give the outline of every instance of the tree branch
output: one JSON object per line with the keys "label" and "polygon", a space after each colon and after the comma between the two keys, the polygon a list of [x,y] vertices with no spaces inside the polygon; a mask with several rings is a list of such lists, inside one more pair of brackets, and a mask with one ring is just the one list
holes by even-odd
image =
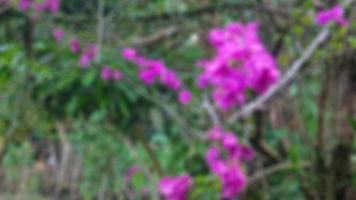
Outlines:
{"label": "tree branch", "polygon": [[203,99],[203,107],[207,112],[211,120],[214,124],[214,125],[218,125],[219,127],[221,126],[221,122],[217,113],[216,112],[215,108],[213,106],[210,102],[208,97],[206,96],[204,96]]}
{"label": "tree branch", "polygon": [[105,19],[104,14],[105,0],[98,0],[97,18],[97,42],[96,40],[97,52],[96,57],[95,59],[97,63],[99,63],[101,59],[102,48],[104,37],[104,33]]}
{"label": "tree branch", "polygon": [[235,122],[235,121],[248,115],[259,109],[263,108],[264,104],[268,101],[273,97],[291,81],[305,63],[314,53],[321,44],[327,39],[330,34],[330,26],[327,26],[322,30],[304,51],[300,57],[292,63],[288,70],[275,85],[271,86],[267,91],[255,100],[244,106],[240,110],[235,113],[228,119],[228,123],[231,124]]}
{"label": "tree branch", "polygon": [[[288,70],[276,84],[271,87],[263,94],[255,100],[244,106],[240,110],[235,113],[228,119],[228,123],[231,124],[235,122],[235,121],[248,115],[259,109],[263,108],[264,104],[268,101],[273,97],[291,81],[305,63],[308,59],[309,60],[320,45],[325,42],[330,34],[331,25],[324,27],[306,49],[305,49],[300,57],[292,63]],[[353,2],[353,0],[346,0],[341,4],[345,7]]]}
{"label": "tree branch", "polygon": [[164,12],[156,15],[144,16],[139,16],[135,18],[136,20],[145,22],[159,20],[170,20],[174,18],[188,18],[200,16],[205,14],[214,13],[221,10],[241,10],[252,9],[260,12],[264,12],[275,15],[278,15],[285,18],[289,16],[289,13],[284,10],[279,9],[264,5],[257,5],[254,3],[248,2],[250,3],[244,3],[238,2],[240,3],[224,3],[212,5],[209,5],[204,7],[198,8],[194,10],[190,10],[182,12]]}
{"label": "tree branch", "polygon": [[[288,161],[278,164],[277,164],[257,172],[248,179],[248,185],[250,185],[254,184],[267,177],[277,172],[287,170],[293,169],[294,165],[292,162]],[[296,167],[303,168],[307,168],[311,167],[311,164],[307,162],[302,162]]]}
{"label": "tree branch", "polygon": [[151,44],[159,41],[163,39],[172,35],[178,31],[178,28],[175,26],[171,26],[164,28],[157,31],[155,34],[144,37],[135,37],[126,45],[131,46],[142,46]]}

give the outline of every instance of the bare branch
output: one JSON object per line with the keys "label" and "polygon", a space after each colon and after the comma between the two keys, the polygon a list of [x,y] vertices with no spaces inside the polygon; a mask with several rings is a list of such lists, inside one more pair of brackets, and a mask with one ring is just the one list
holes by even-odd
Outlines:
{"label": "bare branch", "polygon": [[[264,104],[266,103],[290,82],[295,76],[308,59],[309,60],[320,45],[325,42],[330,34],[331,26],[325,26],[322,30],[315,38],[306,49],[305,49],[300,57],[292,63],[288,70],[276,84],[271,87],[262,95],[255,100],[244,106],[240,110],[233,114],[228,120],[228,124],[234,123],[235,121],[248,115],[259,109],[263,108]],[[353,2],[353,0],[346,0],[343,2],[343,6],[346,6]]]}
{"label": "bare branch", "polygon": [[101,59],[102,48],[104,37],[104,33],[105,19],[104,14],[105,0],[98,0],[97,18],[97,45],[96,43],[97,49],[96,62],[98,62],[99,63]]}
{"label": "bare branch", "polygon": [[142,46],[151,44],[161,40],[172,35],[178,31],[178,28],[175,26],[170,26],[168,27],[167,27],[157,31],[155,34],[147,36],[148,37],[135,37],[129,42],[128,43],[129,46]]}
{"label": "bare branch", "polygon": [[295,61],[293,62],[291,66],[288,70],[275,85],[271,86],[267,91],[255,100],[244,106],[239,111],[235,113],[228,119],[228,123],[231,124],[237,120],[250,114],[259,109],[263,108],[264,104],[274,96],[274,95],[288,84],[298,72],[304,64],[314,53],[317,49],[328,37],[330,33],[330,27],[328,26],[323,29],[311,43],[303,52],[301,56]]}
{"label": "bare branch", "polygon": [[265,12],[271,14],[280,16],[285,18],[289,16],[289,14],[287,11],[280,9],[264,5],[256,5],[256,3],[246,2],[242,3],[240,2],[238,3],[222,3],[211,5],[206,6],[192,10],[185,11],[181,12],[166,12],[155,15],[146,16],[142,16],[136,17],[136,20],[145,22],[149,22],[157,20],[168,20],[178,18],[189,18],[194,17],[201,16],[205,14],[214,13],[221,10],[243,10],[250,9],[255,10],[261,12]]}
{"label": "bare branch", "polygon": [[206,96],[204,96],[203,99],[203,106],[206,110],[211,120],[214,124],[215,125],[219,125],[220,127],[221,123],[219,119],[218,114],[217,115],[216,111],[213,106],[210,102],[208,97]]}
{"label": "bare branch", "polygon": [[[292,162],[288,161],[278,164],[277,164],[257,172],[248,179],[248,185],[254,184],[267,177],[277,172],[282,171],[293,169],[294,165]],[[311,164],[307,162],[301,162],[300,164],[295,167],[302,168],[307,168],[311,167]]]}

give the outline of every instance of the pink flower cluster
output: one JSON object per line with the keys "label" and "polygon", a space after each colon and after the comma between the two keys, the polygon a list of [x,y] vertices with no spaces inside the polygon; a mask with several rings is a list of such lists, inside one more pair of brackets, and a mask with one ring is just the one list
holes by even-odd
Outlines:
{"label": "pink flower cluster", "polygon": [[53,14],[56,14],[58,12],[60,4],[60,0],[44,0],[43,2],[35,3],[33,5],[34,10],[39,11],[37,12],[47,11]]}
{"label": "pink flower cluster", "polygon": [[18,5],[17,5],[19,10],[23,12],[24,11],[28,10],[30,7],[32,3],[32,0],[18,0]]}
{"label": "pink flower cluster", "polygon": [[275,60],[262,43],[258,35],[258,27],[257,23],[249,23],[245,25],[238,22],[228,24],[223,28],[215,28],[209,31],[208,38],[209,42],[215,50],[215,55],[210,59],[199,60],[198,65],[203,70],[199,76],[198,81],[198,87],[202,89],[208,86],[212,87],[212,97],[216,105],[221,109],[225,111],[231,109],[233,106],[243,104],[246,98],[245,94],[247,90],[251,90],[257,93],[262,93],[278,79],[279,73]]}
{"label": "pink flower cluster", "polygon": [[[84,50],[81,49],[81,46],[80,41],[74,38],[70,40],[69,47],[70,51],[74,54],[80,54],[80,57],[78,62],[81,67],[83,68],[87,68],[95,57],[97,53],[96,45],[94,44],[88,44]],[[106,66],[102,66],[100,74],[102,80],[108,81],[109,80],[118,81],[122,79],[122,73],[118,70],[113,70]],[[58,43],[62,41],[65,34],[63,30],[59,28],[54,28],[52,31],[52,36],[54,40]]]}
{"label": "pink flower cluster", "polygon": [[54,28],[52,31],[52,35],[53,39],[57,42],[59,42],[63,39],[64,35],[64,31],[62,29],[58,28]]}
{"label": "pink flower cluster", "polygon": [[187,90],[183,90],[179,92],[178,97],[179,102],[183,105],[186,105],[190,103],[192,96],[191,98],[191,93]]}
{"label": "pink flower cluster", "polygon": [[337,23],[339,25],[344,26],[348,24],[348,20],[343,17],[344,12],[342,7],[338,5],[335,5],[329,9],[318,12],[315,17],[315,22],[319,25],[325,25],[333,21]]}
{"label": "pink flower cluster", "polygon": [[77,39],[73,39],[70,41],[69,48],[70,46],[70,51],[75,54],[80,52],[81,51],[81,47],[80,43]]}
{"label": "pink flower cluster", "polygon": [[115,70],[108,68],[110,67],[105,66],[103,68],[102,66],[101,73],[101,79],[106,81],[110,80],[117,81],[121,80],[122,76],[122,74],[119,70]]}
{"label": "pink flower cluster", "polygon": [[[218,127],[213,127],[209,132],[208,136],[212,144],[210,148],[206,151],[205,159],[212,174],[218,177],[221,183],[222,187],[222,197],[226,199],[230,199],[240,194],[244,188],[246,184],[246,178],[244,173],[241,167],[241,161],[251,160],[253,156],[253,151],[249,148],[243,145],[238,143],[236,136],[232,133],[223,131]],[[224,157],[220,156],[224,154]]]}
{"label": "pink flower cluster", "polygon": [[162,84],[171,89],[176,91],[180,91],[179,96],[179,100],[181,104],[185,105],[189,103],[191,99],[191,95],[189,91],[182,89],[181,85],[181,80],[179,79],[174,71],[168,69],[162,61],[152,59],[148,59],[140,55],[135,49],[129,48],[125,48],[121,51],[121,55],[124,59],[133,63],[138,66],[139,70],[138,72],[138,76],[144,84],[148,85],[153,84],[157,79]]}
{"label": "pink flower cluster", "polygon": [[97,51],[96,45],[94,44],[88,44],[82,53],[81,53],[79,61],[79,65],[83,68],[87,68],[89,65],[94,59],[96,55]]}
{"label": "pink flower cluster", "polygon": [[192,185],[192,180],[190,176],[186,175],[180,175],[182,176],[172,177],[164,177],[160,180],[158,185],[160,194],[167,200],[186,200],[187,198],[187,193]]}
{"label": "pink flower cluster", "polygon": [[53,14],[55,14],[58,12],[60,5],[60,0],[45,0],[41,2],[33,2],[33,0],[18,0],[18,4],[17,5],[19,10],[23,12],[26,11],[32,7],[34,10],[38,12],[47,11]]}
{"label": "pink flower cluster", "polygon": [[3,6],[7,6],[9,4],[9,0],[0,0],[0,5]]}

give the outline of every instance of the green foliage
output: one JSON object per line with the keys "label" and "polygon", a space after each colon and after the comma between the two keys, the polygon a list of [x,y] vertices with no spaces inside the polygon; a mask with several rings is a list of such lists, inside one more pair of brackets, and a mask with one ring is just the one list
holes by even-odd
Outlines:
{"label": "green foliage", "polygon": [[[199,70],[196,66],[196,61],[203,57],[208,57],[212,50],[206,46],[206,31],[212,27],[231,21],[256,21],[260,23],[261,37],[272,52],[281,36],[281,48],[276,58],[282,71],[286,70],[292,61],[302,53],[303,47],[308,45],[320,28],[315,26],[309,11],[315,8],[312,1],[271,1],[271,7],[285,4],[281,12],[286,12],[288,17],[263,11],[260,1],[252,1],[247,4],[257,8],[212,10],[226,3],[246,3],[242,1],[197,1],[193,0],[181,1],[160,0],[148,1],[135,0],[127,1],[105,0],[105,25],[103,45],[101,51],[101,60],[94,62],[91,67],[83,69],[78,66],[78,56],[69,52],[68,43],[70,38],[77,37],[82,43],[97,42],[97,0],[62,0],[62,11],[54,17],[44,14],[36,18],[32,41],[33,54],[30,58],[24,51],[25,15],[13,10],[0,17],[0,171],[4,175],[5,191],[46,194],[55,192],[51,184],[60,185],[46,180],[44,176],[54,176],[46,172],[31,173],[26,180],[25,192],[18,189],[28,172],[36,168],[37,162],[44,163],[46,169],[51,167],[48,160],[37,155],[46,151],[36,146],[45,144],[53,148],[58,159],[55,167],[59,168],[65,144],[70,146],[68,168],[76,168],[79,162],[79,178],[72,182],[65,180],[60,193],[64,196],[73,191],[82,200],[96,199],[102,194],[108,199],[126,199],[130,193],[134,199],[142,199],[141,189],[148,189],[149,200],[157,197],[157,182],[159,178],[156,167],[143,143],[152,148],[164,175],[173,176],[189,172],[193,177],[194,186],[190,194],[189,199],[213,200],[218,199],[221,186],[217,177],[210,174],[203,158],[207,147],[205,131],[213,126],[201,103],[202,92],[196,88],[196,75]],[[356,22],[351,20],[349,28],[336,27],[330,39],[305,66],[294,82],[282,95],[281,102],[273,100],[267,110],[283,108],[264,117],[262,142],[280,155],[283,160],[292,163],[288,169],[275,172],[249,187],[241,199],[305,199],[303,192],[304,182],[313,189],[316,174],[314,169],[299,167],[303,162],[315,162],[315,140],[318,127],[318,99],[325,67],[329,64],[324,61],[345,49],[356,49],[356,37],[349,34],[355,31]],[[138,39],[153,38],[167,27],[174,27],[177,31],[150,42],[135,44],[142,53],[152,58],[163,58],[168,67],[178,72],[183,81],[184,87],[192,91],[194,97],[190,106],[184,108],[177,103],[177,95],[159,85],[145,86],[138,80],[136,67],[122,60],[119,54],[119,48],[132,45]],[[254,133],[255,123],[252,116],[229,127],[241,137],[240,141],[250,146],[249,139]],[[99,70],[104,64],[125,74],[123,80],[116,82],[101,80]],[[250,162],[245,170],[249,177],[270,165],[260,152],[256,152],[255,160]],[[63,43],[54,43],[50,36],[50,29],[58,25],[67,31]],[[127,168],[137,164],[141,170],[132,176],[131,182],[126,183],[124,179]],[[206,6],[207,10],[197,14],[183,15],[188,11]],[[161,13],[182,13],[169,18],[153,18]],[[356,121],[351,118],[347,123],[356,131]],[[225,120],[230,113],[218,113]],[[64,130],[64,139],[60,134],[60,125]],[[327,144],[335,144],[327,135]],[[331,113],[325,111],[326,118],[330,118]],[[356,184],[355,172],[352,183]],[[351,163],[356,163],[354,154]],[[152,20],[144,20],[152,15]],[[35,195],[32,199],[41,199]]]}

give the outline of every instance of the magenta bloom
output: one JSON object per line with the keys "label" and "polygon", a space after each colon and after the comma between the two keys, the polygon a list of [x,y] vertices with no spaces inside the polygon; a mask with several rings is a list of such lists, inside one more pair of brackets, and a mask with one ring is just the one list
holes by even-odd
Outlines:
{"label": "magenta bloom", "polygon": [[136,57],[137,53],[135,49],[131,48],[124,48],[123,50],[122,48],[121,55],[122,57],[127,60],[132,60]]}
{"label": "magenta bloom", "polygon": [[151,59],[146,58],[138,54],[135,49],[129,48],[124,48],[121,52],[122,58],[129,61],[138,66],[138,76],[141,81],[145,84],[149,85],[154,83],[155,81],[159,79],[160,83],[165,86],[173,90],[179,90],[181,87],[181,81],[178,77],[175,72],[167,68],[163,62],[159,60]]}
{"label": "magenta bloom", "polygon": [[246,179],[244,174],[238,165],[231,165],[227,167],[226,171],[222,172],[220,177],[222,184],[222,196],[227,199],[231,199],[235,197],[241,193],[246,184]]}
{"label": "magenta bloom", "polygon": [[111,70],[109,67],[105,66],[101,68],[101,73],[100,75],[102,80],[106,81],[110,80],[117,81],[121,80],[122,76],[122,73],[118,70]]}
{"label": "magenta bloom", "polygon": [[39,12],[46,11],[47,11],[53,14],[56,14],[58,12],[60,4],[60,0],[45,0],[42,2],[37,2],[33,4],[34,11],[35,10]]}
{"label": "magenta bloom", "polygon": [[[246,180],[245,175],[241,167],[241,162],[243,161],[252,159],[253,154],[252,150],[243,145],[238,143],[237,137],[232,133],[228,132],[224,132],[221,128],[217,127],[213,127],[208,133],[208,137],[213,144],[210,146],[205,155],[205,159],[208,166],[212,174],[213,174],[219,178],[222,187],[221,192],[222,197],[226,199],[231,199],[235,197],[240,194],[243,190],[246,184]],[[224,157],[220,156],[224,154]]]}
{"label": "magenta bloom", "polygon": [[191,100],[192,96],[191,98],[191,93],[187,90],[183,90],[180,92],[179,93],[178,97],[180,104],[185,105],[189,104]]}
{"label": "magenta bloom", "polygon": [[72,53],[79,53],[80,51],[80,42],[76,39],[72,39],[70,42],[70,49]]}
{"label": "magenta bloom", "polygon": [[180,175],[182,176],[174,177],[164,177],[160,180],[158,185],[160,194],[167,200],[186,200],[187,198],[187,194],[190,189],[192,185],[192,180],[190,176],[186,175]]}
{"label": "magenta bloom", "polygon": [[198,66],[202,71],[198,78],[197,84],[200,89],[208,87],[212,89],[211,95],[216,105],[223,111],[227,111],[235,106],[239,106],[245,102],[246,98],[245,92],[252,91],[258,94],[262,93],[267,90],[270,86],[276,82],[279,76],[279,72],[275,60],[262,43],[258,35],[258,25],[255,23],[249,23],[245,25],[238,22],[228,24],[222,28],[215,28],[211,29],[208,35],[208,41],[215,50],[213,57],[209,59],[203,59],[197,62]]}
{"label": "magenta bloom", "polygon": [[80,57],[79,64],[82,68],[84,68],[88,67],[91,61],[95,58],[97,49],[96,50],[96,46],[93,44],[89,44],[81,55]]}
{"label": "magenta bloom", "polygon": [[60,42],[63,38],[64,34],[64,31],[63,30],[59,28],[56,28],[52,30],[52,35],[56,42]]}
{"label": "magenta bloom", "polygon": [[86,54],[82,54],[80,57],[79,61],[79,65],[83,68],[85,68],[89,66],[91,58]]}
{"label": "magenta bloom", "polygon": [[217,126],[214,127],[208,131],[208,137],[211,142],[213,142],[220,141],[223,134],[224,134],[222,130]]}
{"label": "magenta bloom", "polygon": [[167,70],[161,70],[159,76],[160,74],[160,80],[162,84],[173,90],[176,90],[180,88],[181,86],[181,81],[180,81],[175,73],[176,72],[171,71],[166,69]]}
{"label": "magenta bloom", "polygon": [[85,52],[92,60],[96,55],[97,51],[97,49],[95,44],[89,44],[86,49]]}
{"label": "magenta bloom", "polygon": [[241,159],[249,161],[253,159],[254,155],[254,152],[252,148],[242,145],[240,147]]}
{"label": "magenta bloom", "polygon": [[121,80],[122,76],[122,73],[118,70],[112,70],[111,75],[112,80],[117,81]]}
{"label": "magenta bloom", "polygon": [[0,5],[5,6],[9,4],[9,0],[0,0]]}
{"label": "magenta bloom", "polygon": [[43,2],[39,3],[41,2],[36,2],[32,4],[33,9],[38,12],[41,12],[45,10],[46,8],[44,3]]}
{"label": "magenta bloom", "polygon": [[60,0],[45,0],[44,2],[44,6],[47,11],[53,14],[56,14],[58,12],[60,4]]}
{"label": "magenta bloom", "polygon": [[139,78],[146,84],[151,84],[165,71],[165,67],[163,63],[161,61],[155,60],[151,60],[140,58],[140,60],[135,60],[137,61],[136,63],[142,62],[142,65],[139,65]]}
{"label": "magenta bloom", "polygon": [[106,81],[109,80],[110,80],[111,76],[111,72],[110,68],[109,68],[106,66],[104,66],[101,70],[101,79]]}
{"label": "magenta bloom", "polygon": [[28,10],[30,8],[32,1],[33,0],[20,0],[18,1],[18,5],[17,5],[19,10],[23,12],[24,11]]}
{"label": "magenta bloom", "polygon": [[332,8],[318,12],[315,17],[315,22],[319,25],[325,25],[333,21],[337,23],[339,25],[343,26],[348,24],[348,20],[343,17],[343,9],[341,6],[337,5],[336,5],[332,7]]}

